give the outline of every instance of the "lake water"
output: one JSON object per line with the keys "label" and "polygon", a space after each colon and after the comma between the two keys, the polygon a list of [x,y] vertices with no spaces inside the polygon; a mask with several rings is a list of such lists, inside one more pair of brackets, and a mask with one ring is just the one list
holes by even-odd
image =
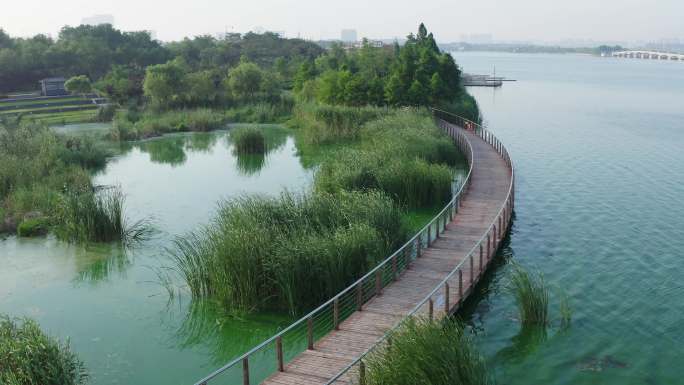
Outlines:
{"label": "lake water", "polygon": [[[617,59],[575,55],[535,55],[492,53],[454,53],[455,58],[467,73],[491,74],[495,65],[497,75],[519,80],[497,89],[470,88],[480,105],[488,127],[508,146],[517,171],[516,214],[508,246],[464,316],[477,332],[476,341],[496,373],[498,384],[669,384],[682,383],[684,350],[684,261],[684,204],[684,62]],[[573,311],[571,328],[562,331],[556,322],[546,331],[521,331],[512,297],[506,289],[511,259],[528,268],[542,271],[548,283],[569,295]],[[554,291],[551,312],[557,318],[557,296]]]}
{"label": "lake water", "polygon": [[[312,181],[312,171],[303,167],[297,154],[294,139],[289,131],[277,126],[261,126],[267,135],[270,152],[265,156],[236,157],[229,139],[229,131],[170,135],[123,146],[120,151],[95,178],[95,185],[120,185],[126,196],[127,214],[132,220],[151,217],[160,233],[141,248],[127,251],[112,246],[82,247],[67,245],[52,238],[22,239],[11,237],[0,241],[0,313],[33,317],[51,334],[61,338],[70,338],[71,346],[84,361],[92,377],[89,383],[96,385],[115,384],[190,384],[264,339],[291,321],[283,316],[262,315],[240,320],[224,316],[209,306],[197,303],[190,308],[187,294],[171,302],[157,275],[161,268],[170,264],[165,252],[174,236],[184,234],[207,222],[214,212],[218,200],[248,193],[276,194],[285,189],[296,192],[306,190]],[[79,125],[59,128],[63,132],[102,131],[102,125]]]}

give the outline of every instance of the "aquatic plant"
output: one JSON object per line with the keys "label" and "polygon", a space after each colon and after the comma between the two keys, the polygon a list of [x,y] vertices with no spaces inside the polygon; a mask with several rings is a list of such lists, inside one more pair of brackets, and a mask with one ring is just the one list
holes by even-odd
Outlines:
{"label": "aquatic plant", "polygon": [[343,192],[336,194],[309,194],[299,195],[285,193],[278,197],[246,196],[220,203],[218,214],[209,225],[196,232],[177,238],[169,251],[176,270],[189,287],[194,298],[215,298],[230,310],[244,312],[267,308],[284,309],[297,313],[310,309],[348,285],[401,244],[407,235],[403,225],[401,212],[386,195],[378,192]]}
{"label": "aquatic plant", "polygon": [[230,139],[234,146],[237,154],[263,154],[266,150],[266,141],[264,133],[259,128],[250,126],[242,126],[231,129]]}
{"label": "aquatic plant", "polygon": [[109,135],[111,139],[121,141],[142,139],[157,136],[168,133],[192,131],[207,131],[217,129],[223,127],[228,120],[222,112],[204,108],[197,109],[175,110],[162,112],[148,111],[141,113],[125,111],[120,111],[115,114],[112,128]]}
{"label": "aquatic plant", "polygon": [[83,243],[94,242],[120,242],[125,245],[132,245],[148,239],[153,234],[153,228],[148,220],[140,220],[131,224],[127,223],[124,212],[124,204],[125,198],[120,188],[107,188],[97,192],[87,191],[69,191],[64,194],[57,214],[56,233],[61,239]]}
{"label": "aquatic plant", "polygon": [[549,322],[548,308],[549,302],[549,290],[545,283],[542,272],[531,273],[525,270],[517,264],[513,264],[512,271],[508,285],[508,288],[514,296],[518,311],[520,322],[524,325],[531,325],[546,326]]}
{"label": "aquatic plant", "polygon": [[391,343],[386,344],[382,349],[371,354],[365,359],[366,371],[366,384],[371,385],[485,385],[494,383],[487,370],[484,360],[474,346],[467,332],[462,325],[453,320],[435,321],[419,318],[410,318],[395,332],[391,334]]}
{"label": "aquatic plant", "polygon": [[374,120],[389,112],[388,109],[380,107],[359,107],[337,106],[307,103],[309,104],[298,104],[295,108],[294,113],[296,125],[302,127],[305,131],[305,140],[310,143],[318,144],[327,143],[343,140],[354,140],[359,138],[362,127],[364,123]]}
{"label": "aquatic plant", "polygon": [[17,385],[51,384],[60,385],[76,385],[85,384],[88,376],[83,364],[70,349],[68,343],[62,343],[44,333],[35,321],[28,319],[12,319],[5,315],[0,315],[0,384]]}

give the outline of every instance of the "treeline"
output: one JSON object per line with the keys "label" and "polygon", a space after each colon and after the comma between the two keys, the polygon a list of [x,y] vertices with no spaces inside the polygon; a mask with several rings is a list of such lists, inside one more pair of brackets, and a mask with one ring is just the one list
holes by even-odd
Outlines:
{"label": "treeline", "polygon": [[165,44],[153,39],[148,31],[123,32],[107,24],[95,26],[83,25],[76,27],[63,27],[56,40],[41,34],[28,38],[13,38],[0,28],[0,93],[36,89],[38,80],[46,77],[86,75],[93,82],[100,80],[99,88],[118,101],[124,101],[142,95],[142,82],[146,67],[178,58],[182,59],[193,71],[225,69],[237,65],[243,56],[262,66],[274,66],[286,73],[289,63],[293,61],[293,72],[299,62],[319,56],[324,50],[315,44],[299,39],[283,39],[274,33],[256,34],[231,34],[222,39],[206,36]]}
{"label": "treeline", "polygon": [[478,118],[477,109],[474,99],[467,94],[461,84],[461,72],[451,55],[440,51],[432,34],[421,23],[417,35],[410,34],[402,47],[396,44],[392,47],[376,48],[365,42],[362,48],[354,50],[345,50],[340,45],[336,45],[314,61],[303,63],[294,78],[294,89],[300,99],[333,105],[362,106],[366,105],[385,106],[436,106],[447,107],[474,120]]}

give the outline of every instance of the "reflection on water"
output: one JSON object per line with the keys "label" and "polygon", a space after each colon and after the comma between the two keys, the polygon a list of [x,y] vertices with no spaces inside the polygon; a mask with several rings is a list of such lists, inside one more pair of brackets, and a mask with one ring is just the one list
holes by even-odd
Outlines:
{"label": "reflection on water", "polygon": [[[208,222],[215,211],[217,200],[249,193],[278,194],[283,190],[300,191],[311,185],[312,172],[304,169],[296,152],[294,139],[288,130],[277,126],[262,126],[269,141],[269,151],[258,172],[243,172],[227,138],[229,131],[176,134],[122,145],[118,152],[94,178],[95,185],[119,185],[126,196],[126,213],[131,221],[152,217],[160,235],[137,248],[124,250],[115,245],[79,246],[65,244],[52,237],[29,239],[10,237],[0,241],[0,312],[18,316],[32,316],[51,334],[61,338],[70,338],[70,345],[84,361],[91,374],[89,383],[94,385],[113,384],[186,384],[191,383],[275,332],[290,321],[276,316],[251,317],[247,319],[235,319],[208,304],[191,304],[186,293],[171,302],[156,273],[169,264],[165,250],[175,235],[186,233]],[[253,362],[255,370],[259,368],[260,362]],[[62,127],[64,131],[71,132],[70,127]]]}
{"label": "reflection on water", "polygon": [[[270,126],[268,130],[263,130],[265,137],[265,153],[241,153],[233,146],[233,154],[237,159],[237,166],[239,171],[244,175],[248,176],[258,174],[265,165],[269,153],[279,150],[285,145],[288,135],[288,131],[278,127],[279,126]],[[228,141],[232,146],[233,144],[230,134],[227,138]],[[238,127],[241,125],[234,125],[234,127]]]}

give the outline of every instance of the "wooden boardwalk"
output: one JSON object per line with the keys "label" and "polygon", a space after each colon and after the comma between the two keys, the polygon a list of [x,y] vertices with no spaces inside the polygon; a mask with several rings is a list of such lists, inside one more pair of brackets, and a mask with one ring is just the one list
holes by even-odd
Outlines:
{"label": "wooden boardwalk", "polygon": [[[508,226],[512,205],[509,195],[512,180],[512,170],[500,153],[477,134],[452,126],[447,127],[464,133],[472,148],[473,165],[469,189],[462,198],[458,212],[444,230],[408,267],[397,279],[382,290],[382,295],[375,296],[363,304],[362,311],[357,311],[339,324],[339,330],[334,330],[315,342],[312,349],[304,351],[284,366],[283,371],[276,372],[262,383],[270,385],[302,385],[325,384],[354,362],[384,336],[386,332],[412,312],[464,259],[469,258],[452,281],[447,281],[446,289],[433,294],[428,305],[419,308],[418,313],[438,317],[456,311],[462,300],[468,296],[497,249],[501,238]],[[334,383],[358,383],[358,369],[354,369],[337,379]],[[488,241],[483,249],[479,240],[491,233],[491,252]],[[507,207],[506,215],[498,217],[502,207]],[[498,223],[498,231],[491,231],[491,223]]]}

